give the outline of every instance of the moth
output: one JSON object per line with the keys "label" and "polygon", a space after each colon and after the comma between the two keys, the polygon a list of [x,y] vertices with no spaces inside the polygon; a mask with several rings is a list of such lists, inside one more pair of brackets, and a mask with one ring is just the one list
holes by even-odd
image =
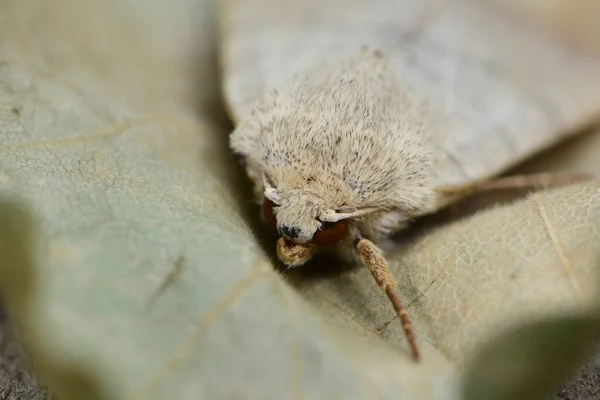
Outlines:
{"label": "moth", "polygon": [[[280,233],[276,248],[278,258],[291,268],[306,264],[319,250],[332,251],[347,262],[362,263],[368,268],[377,284],[389,299],[400,321],[415,361],[420,357],[409,315],[396,290],[396,282],[390,271],[381,246],[389,237],[407,227],[411,221],[475,192],[500,188],[544,187],[569,183],[591,178],[584,174],[552,173],[491,179],[480,172],[447,185],[448,152],[442,145],[440,132],[446,128],[437,124],[426,102],[414,93],[385,52],[374,46],[364,47],[349,56],[331,57],[308,68],[302,68],[262,92],[248,104],[237,99],[237,108],[243,115],[230,137],[230,148],[239,156],[254,187],[254,195],[261,203],[264,220]],[[503,167],[526,154],[525,150],[522,155],[506,157]],[[374,12],[369,4],[359,2],[364,13]],[[282,25],[274,23],[265,30],[271,33]],[[249,47],[260,53],[258,41]],[[240,43],[245,43],[238,32],[234,37]],[[267,80],[268,74],[253,74]],[[498,139],[490,135],[489,142]],[[289,19],[296,23],[295,15]]]}
{"label": "moth", "polygon": [[[433,150],[431,128],[423,108],[398,81],[382,51],[366,48],[356,57],[325,65],[298,75],[286,84],[266,94],[253,110],[250,117],[239,124],[230,137],[231,148],[243,161],[249,177],[253,180],[255,196],[261,200],[264,219],[281,234],[276,246],[278,258],[289,267],[300,266],[310,260],[318,247],[326,247],[351,262],[364,262],[378,285],[387,295],[400,319],[415,359],[420,358],[408,314],[395,290],[396,282],[377,243],[404,228],[411,219],[436,211],[451,195],[502,186],[535,185],[542,183],[542,176],[530,176],[471,184],[464,187],[436,187],[434,178],[435,154]],[[556,175],[547,175],[550,183],[556,183]]]}

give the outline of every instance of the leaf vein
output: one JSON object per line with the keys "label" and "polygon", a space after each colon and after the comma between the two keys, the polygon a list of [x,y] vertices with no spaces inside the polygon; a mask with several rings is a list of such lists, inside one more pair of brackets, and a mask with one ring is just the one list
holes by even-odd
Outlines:
{"label": "leaf vein", "polygon": [[580,287],[573,273],[573,269],[570,260],[567,258],[559,241],[555,230],[547,214],[546,209],[539,195],[535,194],[534,199],[539,212],[542,218],[547,232],[566,275],[575,293],[579,300],[583,301],[583,295]]}
{"label": "leaf vein", "polygon": [[200,320],[195,331],[189,339],[182,344],[162,366],[158,369],[156,373],[152,376],[144,383],[140,387],[129,399],[136,400],[147,398],[150,392],[191,353],[191,348],[199,341],[203,334],[240,296],[244,291],[250,287],[255,280],[263,274],[268,271],[266,264],[261,262],[252,269],[247,275],[237,282],[237,284],[216,303],[214,307],[203,316]]}

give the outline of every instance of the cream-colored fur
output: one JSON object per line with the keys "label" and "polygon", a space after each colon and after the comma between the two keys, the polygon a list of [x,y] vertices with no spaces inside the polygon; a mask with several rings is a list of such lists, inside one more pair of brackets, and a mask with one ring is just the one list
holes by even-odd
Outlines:
{"label": "cream-colored fur", "polygon": [[295,243],[308,243],[324,220],[335,221],[335,214],[344,213],[350,216],[350,237],[337,245],[341,255],[351,258],[353,240],[364,236],[376,242],[403,226],[411,216],[425,213],[434,207],[436,201],[432,178],[433,161],[430,143],[430,130],[421,103],[417,101],[402,87],[385,55],[377,50],[365,49],[353,58],[326,64],[297,76],[286,84],[267,94],[259,101],[250,117],[240,123],[231,135],[230,144],[234,152],[242,157],[249,176],[253,179],[257,197],[266,196],[277,205],[274,209],[279,231],[284,227],[296,229]]}

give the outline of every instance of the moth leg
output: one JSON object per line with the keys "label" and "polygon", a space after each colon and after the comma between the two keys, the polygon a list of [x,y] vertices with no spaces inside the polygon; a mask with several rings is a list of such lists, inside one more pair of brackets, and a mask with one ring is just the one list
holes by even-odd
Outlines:
{"label": "moth leg", "polygon": [[545,173],[537,173],[511,176],[493,179],[480,180],[461,185],[453,185],[442,187],[436,189],[439,193],[450,196],[466,196],[485,191],[507,189],[546,188],[567,185],[575,183],[593,180],[595,177],[591,174],[572,172],[547,172]]}
{"label": "moth leg", "polygon": [[276,243],[276,249],[278,258],[285,264],[290,267],[295,267],[303,265],[312,258],[316,250],[316,246],[308,244],[296,244],[287,240],[281,236]]}
{"label": "moth leg", "polygon": [[377,283],[381,290],[385,292],[393,306],[400,320],[404,332],[411,349],[412,355],[415,361],[419,361],[420,355],[416,342],[409,314],[395,289],[397,283],[393,277],[388,267],[387,262],[376,245],[372,242],[364,238],[360,238],[355,241],[355,247]]}

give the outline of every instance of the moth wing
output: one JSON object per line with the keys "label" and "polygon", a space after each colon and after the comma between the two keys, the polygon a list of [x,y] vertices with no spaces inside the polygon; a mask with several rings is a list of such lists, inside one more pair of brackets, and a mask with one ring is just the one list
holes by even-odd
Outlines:
{"label": "moth wing", "polygon": [[283,83],[302,70],[316,67],[323,61],[355,56],[364,45],[381,50],[390,60],[400,79],[407,88],[425,99],[433,111],[435,130],[435,144],[439,151],[437,170],[438,185],[464,184],[496,175],[540,151],[576,133],[600,114],[600,56],[585,53],[524,18],[513,17],[481,2],[441,0],[305,0],[298,2],[267,0],[228,0],[220,4],[220,45],[225,100],[234,122],[247,117],[253,104],[265,91]]}

